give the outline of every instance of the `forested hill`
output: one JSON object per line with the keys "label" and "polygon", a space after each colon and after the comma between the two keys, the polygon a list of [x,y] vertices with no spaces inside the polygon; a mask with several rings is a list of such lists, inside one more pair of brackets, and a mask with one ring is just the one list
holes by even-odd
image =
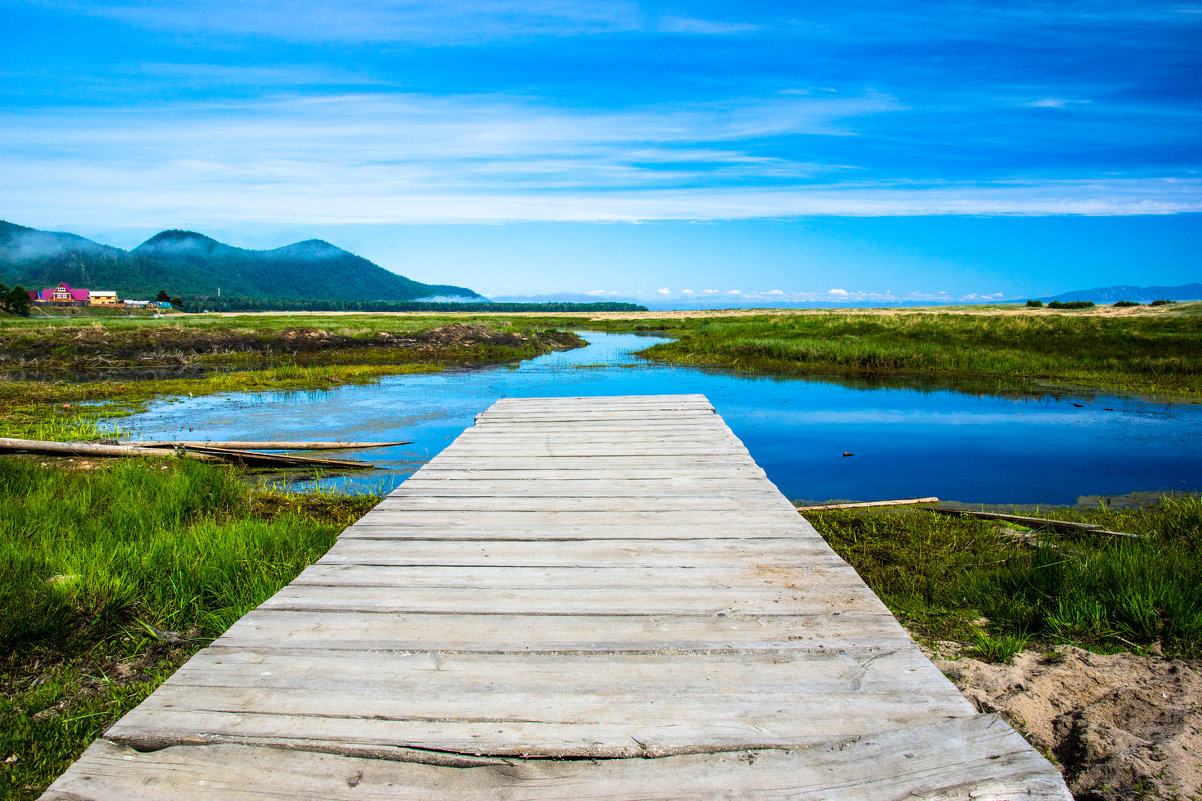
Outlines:
{"label": "forested hill", "polygon": [[437,297],[479,298],[478,293],[459,286],[422,284],[391,272],[371,262],[321,240],[308,240],[272,250],[250,250],[231,246],[195,232],[172,230],[161,232],[130,251],[103,245],[73,234],[48,232],[0,221],[0,282],[38,290],[64,282],[76,287],[115,290],[123,297],[152,297],[161,289],[173,296],[212,297],[220,289],[222,295],[290,300],[361,301],[406,301]]}

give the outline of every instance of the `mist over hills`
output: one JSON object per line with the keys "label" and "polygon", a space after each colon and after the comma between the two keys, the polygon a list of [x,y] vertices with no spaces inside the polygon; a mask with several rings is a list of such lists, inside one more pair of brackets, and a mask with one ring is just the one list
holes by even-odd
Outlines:
{"label": "mist over hills", "polygon": [[63,282],[78,287],[115,290],[123,297],[151,297],[160,290],[187,298],[221,296],[283,300],[374,301],[406,301],[436,298],[483,299],[477,292],[460,286],[424,284],[401,276],[322,240],[307,240],[271,250],[250,250],[232,246],[192,231],[168,230],[155,235],[131,251],[104,245],[73,234],[41,231],[0,220],[0,282],[37,290]]}
{"label": "mist over hills", "polygon": [[1097,303],[1112,303],[1124,300],[1145,303],[1160,299],[1179,301],[1202,300],[1202,282],[1175,286],[1149,286],[1143,287],[1128,285],[1118,285],[1073,291],[1050,297],[1040,298],[1041,300],[1066,302],[1081,301],[1091,301]]}

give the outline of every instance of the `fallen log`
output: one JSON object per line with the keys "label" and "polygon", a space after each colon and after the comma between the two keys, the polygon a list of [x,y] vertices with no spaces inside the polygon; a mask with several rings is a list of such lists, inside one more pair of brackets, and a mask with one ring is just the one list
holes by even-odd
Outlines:
{"label": "fallen log", "polygon": [[1074,533],[1083,532],[1110,536],[1120,536],[1140,539],[1145,537],[1139,535],[1108,530],[1094,524],[1049,519],[1027,516],[949,508],[945,507],[934,507],[930,511],[947,515],[971,516],[983,519],[1017,523],[1034,528],[1050,528],[1057,531]]}
{"label": "fallen log", "polygon": [[179,441],[124,441],[115,444],[151,448],[214,448],[248,450],[327,450],[364,449],[394,446],[413,443],[411,441],[381,442],[336,442],[322,441],[318,442],[266,441]]}
{"label": "fallen log", "polygon": [[[127,445],[29,440],[8,438],[0,438],[0,451],[34,453],[61,456],[119,457],[136,456],[161,458],[176,455],[172,451]],[[204,458],[206,454],[195,454],[198,459],[204,461],[220,461],[215,458]]]}
{"label": "fallen log", "polygon": [[[294,454],[272,454],[255,451],[205,446],[185,446],[174,449],[188,455],[197,454],[217,458],[227,462],[253,467],[322,467],[336,469],[370,469],[374,465],[357,461],[328,459]],[[151,448],[145,450],[158,451],[162,449]]]}
{"label": "fallen log", "polygon": [[936,497],[859,502],[833,504],[822,504],[796,507],[798,512],[834,509],[848,509],[878,507],[910,505],[929,503],[935,503],[940,500]]}
{"label": "fallen log", "polygon": [[209,462],[232,463],[255,467],[321,467],[335,469],[368,469],[374,465],[356,461],[327,459],[291,454],[271,454],[254,451],[211,447],[193,447],[157,448],[97,443],[48,441],[0,438],[0,452],[21,452],[57,456],[73,456],[102,458],[117,457],[144,457],[163,458],[175,456]]}

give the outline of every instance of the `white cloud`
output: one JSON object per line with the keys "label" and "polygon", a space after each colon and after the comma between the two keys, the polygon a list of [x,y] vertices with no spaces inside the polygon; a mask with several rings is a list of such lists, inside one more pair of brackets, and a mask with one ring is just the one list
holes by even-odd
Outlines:
{"label": "white cloud", "polygon": [[661,288],[656,290],[658,294],[667,296],[672,294],[669,288]]}
{"label": "white cloud", "polygon": [[21,208],[30,220],[50,218],[81,226],[109,223],[219,225],[231,221],[287,224],[707,220],[819,216],[1161,214],[1202,211],[1202,177],[932,182],[846,179],[841,167],[763,158],[738,147],[743,140],[795,134],[843,135],[856,117],[895,109],[893,101],[877,95],[815,99],[793,97],[596,112],[564,110],[521,97],[360,94],[143,109],[0,109],[0,207]]}
{"label": "white cloud", "polygon": [[683,289],[680,294],[690,297],[696,293],[691,289]]}
{"label": "white cloud", "polygon": [[215,4],[201,0],[174,0],[168,4],[141,0],[108,0],[84,3],[67,1],[58,3],[82,12],[148,28],[172,31],[182,35],[215,34],[296,41],[369,43],[374,42],[477,43],[535,36],[572,36],[641,30],[642,24],[638,4],[632,0],[593,0],[586,4],[567,0],[443,0],[429,3],[418,0],[341,0],[336,5],[313,0],[235,0]]}
{"label": "white cloud", "polygon": [[666,16],[658,22],[657,29],[663,32],[708,35],[724,35],[748,33],[759,30],[760,26],[752,24],[719,21],[677,16]]}
{"label": "white cloud", "polygon": [[832,288],[828,293],[828,295],[838,298],[844,298],[849,296],[849,292],[843,289],[839,288]]}
{"label": "white cloud", "polygon": [[703,295],[714,295],[719,294],[719,290],[715,289],[707,289],[703,290]]}

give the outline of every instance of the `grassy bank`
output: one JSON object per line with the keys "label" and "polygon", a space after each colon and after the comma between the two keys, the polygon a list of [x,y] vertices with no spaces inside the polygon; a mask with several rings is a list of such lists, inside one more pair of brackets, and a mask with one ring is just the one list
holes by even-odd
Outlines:
{"label": "grassy bank", "polygon": [[956,378],[985,378],[1016,382],[1040,381],[1059,385],[1202,400],[1202,304],[1183,304],[1163,309],[1134,309],[1121,314],[1110,308],[1064,312],[1022,309],[843,311],[639,321],[638,327],[667,329],[680,339],[642,351],[647,358],[683,364],[710,365],[757,372],[835,374],[862,376],[918,374]]}
{"label": "grassy bank", "polygon": [[250,488],[233,469],[185,461],[154,465],[129,461],[107,463],[92,471],[68,470],[24,459],[0,458],[0,484],[6,488],[0,513],[0,655],[0,761],[0,798],[33,799],[107,726],[139,702],[193,652],[276,591],[331,546],[337,533],[369,508],[376,499],[338,496],[288,496]]}
{"label": "grassy bank", "polygon": [[805,513],[807,517],[842,557],[854,566],[867,583],[914,635],[930,643],[947,640],[970,644],[985,658],[1003,659],[1028,642],[1046,644],[1068,643],[1105,650],[1162,650],[1167,656],[1202,657],[1202,510],[1202,498],[1168,499],[1153,507],[1115,510],[1053,509],[1043,516],[1099,524],[1109,530],[1144,535],[1142,539],[1091,534],[1032,536],[1026,529],[973,518],[942,516],[926,510],[849,510]]}
{"label": "grassy bank", "polygon": [[[153,398],[238,391],[310,390],[373,381],[382,376],[513,361],[584,344],[577,336],[553,328],[552,320],[480,318],[463,325],[463,318],[428,316],[283,315],[245,317],[103,318],[81,326],[78,320],[47,321],[8,317],[0,322],[0,436],[54,440],[89,439],[112,434],[99,424],[139,410]],[[111,378],[113,368],[145,372],[154,378]]]}

